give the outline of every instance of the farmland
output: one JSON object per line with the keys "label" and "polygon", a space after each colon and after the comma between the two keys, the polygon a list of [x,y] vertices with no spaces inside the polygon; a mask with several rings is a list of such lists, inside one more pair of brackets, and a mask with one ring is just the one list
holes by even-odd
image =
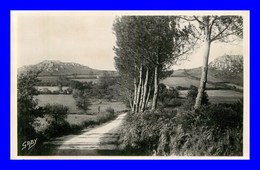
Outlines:
{"label": "farmland", "polygon": [[[39,106],[43,106],[49,103],[50,104],[61,104],[68,107],[70,113],[82,113],[82,111],[77,108],[76,105],[75,101],[72,96],[73,95],[38,95],[37,97]],[[88,109],[87,114],[94,114],[98,112],[98,106],[100,106],[100,112],[104,112],[106,109],[110,107],[114,109],[115,111],[115,112],[124,110],[126,109],[125,105],[121,102],[111,102],[99,100],[93,100],[89,110]]]}
{"label": "farmland", "polygon": [[[51,92],[59,90],[58,86],[37,86],[37,88],[36,86],[37,90],[41,91],[42,90],[47,89],[51,91]],[[63,85],[62,90],[65,90],[69,88],[68,86],[64,86]]]}
{"label": "farmland", "polygon": [[[206,91],[209,97],[209,102],[213,104],[220,103],[232,103],[236,102],[240,99],[243,98],[243,93],[238,92],[231,90],[208,90]],[[179,93],[181,95],[179,96],[184,98],[187,95],[188,91],[189,90],[180,90]]]}
{"label": "farmland", "polygon": [[93,119],[95,118],[97,113],[98,113],[98,108],[100,105],[100,111],[101,113],[106,112],[107,107],[108,108],[112,108],[116,111],[114,112],[122,111],[127,109],[125,105],[121,102],[111,102],[98,100],[94,101],[92,101],[92,104],[87,112],[88,113],[83,113],[82,111],[77,108],[75,101],[72,96],[73,95],[39,95],[35,98],[37,98],[39,106],[43,106],[47,104],[61,104],[68,107],[71,114],[68,115],[67,120],[70,124],[76,124],[78,125],[87,120]]}
{"label": "farmland", "polygon": [[98,83],[98,79],[94,78],[96,79],[92,78],[92,79],[89,78],[79,78],[75,79],[70,79],[70,80],[82,82],[89,82]]}

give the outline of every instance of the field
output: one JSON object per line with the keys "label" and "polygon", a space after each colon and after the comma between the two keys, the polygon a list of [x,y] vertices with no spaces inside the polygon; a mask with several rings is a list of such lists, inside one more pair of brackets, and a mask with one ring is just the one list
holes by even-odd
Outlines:
{"label": "field", "polygon": [[[216,103],[232,103],[236,102],[241,98],[243,98],[243,93],[234,91],[232,90],[208,90],[206,91],[209,97],[209,102],[213,104]],[[181,95],[179,96],[184,98],[187,94],[188,90],[180,90],[179,93]]]}
{"label": "field", "polygon": [[82,82],[91,82],[92,81],[94,83],[98,83],[98,79],[94,78],[96,79],[84,78],[79,78],[75,79],[70,79],[70,80]]}
{"label": "field", "polygon": [[[36,86],[36,88],[40,91],[44,90],[42,89],[47,89],[53,92],[54,91],[55,91],[59,90],[58,86]],[[68,86],[64,86],[63,85],[62,90],[65,90],[69,88]]]}
{"label": "field", "polygon": [[[187,77],[169,77],[165,79],[160,82],[163,83],[168,86],[173,87],[177,88],[175,87],[180,86],[185,87],[187,88],[191,86],[189,85],[193,85],[197,87],[198,87],[199,83],[199,80],[194,79]],[[207,87],[212,88],[216,87],[214,86],[216,85],[208,84],[207,83]]]}
{"label": "field", "polygon": [[61,104],[68,107],[70,113],[74,113],[68,115],[67,120],[70,124],[80,124],[85,121],[94,118],[98,112],[98,108],[100,105],[100,111],[101,113],[106,111],[106,109],[110,107],[114,109],[115,111],[116,112],[126,110],[126,106],[121,102],[117,102],[99,101],[92,101],[92,105],[90,106],[90,110],[88,110],[86,114],[82,114],[82,111],[77,108],[76,105],[75,101],[72,96],[73,95],[38,95],[37,97],[39,106],[43,106],[49,103],[50,104]]}
{"label": "field", "polygon": [[[77,108],[76,105],[75,101],[72,96],[73,95],[39,95],[36,97],[38,100],[39,106],[43,106],[49,103],[50,104],[61,104],[66,106],[69,108],[69,112],[74,113],[82,113],[82,111]],[[125,105],[121,102],[113,102],[103,101],[99,100],[101,101],[92,101],[92,105],[90,106],[90,110],[87,111],[87,114],[96,114],[98,111],[98,106],[100,106],[100,112],[105,112],[106,109],[110,107],[114,109],[115,111],[115,112],[124,110],[126,109]]]}
{"label": "field", "polygon": [[[92,81],[94,83],[98,83],[99,78],[98,80],[97,76],[91,75],[69,75],[65,77],[68,78],[70,80],[72,80],[82,82],[90,82]],[[43,82],[49,82],[56,83],[58,79],[58,76],[41,76],[37,77]]]}

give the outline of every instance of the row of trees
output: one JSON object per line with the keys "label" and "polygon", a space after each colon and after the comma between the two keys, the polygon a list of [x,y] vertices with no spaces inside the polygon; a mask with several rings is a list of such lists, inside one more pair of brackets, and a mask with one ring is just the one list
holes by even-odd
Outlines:
{"label": "row of trees", "polygon": [[177,17],[166,17],[134,16],[122,16],[124,17],[117,18],[114,24],[114,31],[117,38],[116,46],[114,49],[116,54],[115,63],[121,77],[129,102],[132,112],[141,112],[146,109],[150,98],[152,99],[151,109],[156,110],[157,105],[159,86],[159,80],[171,74],[172,72],[169,68],[185,50],[185,42],[187,42],[189,38],[189,29],[177,27]]}
{"label": "row of trees", "polygon": [[116,46],[113,48],[116,54],[115,61],[115,65],[119,72],[125,92],[128,97],[129,104],[133,112],[142,112],[147,108],[149,100],[151,99],[151,109],[155,110],[157,106],[157,102],[159,90],[159,81],[172,73],[169,68],[179,59],[186,54],[190,52],[195,48],[197,44],[204,44],[204,52],[203,57],[202,72],[199,89],[194,108],[199,108],[202,102],[202,98],[206,88],[209,55],[212,42],[217,41],[221,41],[226,42],[235,41],[237,37],[242,38],[243,34],[243,18],[240,16],[123,16],[116,19],[113,26],[113,29],[117,39]]}

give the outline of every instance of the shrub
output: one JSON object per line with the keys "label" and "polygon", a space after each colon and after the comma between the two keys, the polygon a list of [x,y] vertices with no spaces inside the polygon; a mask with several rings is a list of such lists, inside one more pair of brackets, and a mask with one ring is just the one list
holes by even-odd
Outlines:
{"label": "shrub", "polygon": [[74,89],[73,92],[73,98],[75,99],[76,103],[76,105],[77,107],[85,112],[88,110],[89,110],[89,106],[91,105],[90,98],[90,96],[88,90],[82,90]]}
{"label": "shrub", "polygon": [[181,105],[181,101],[178,99],[177,99],[179,96],[179,92],[175,88],[171,88],[167,89],[167,88],[164,84],[160,84],[159,87],[160,94],[159,92],[158,100],[159,100],[162,104],[164,107],[172,107],[179,106]]}
{"label": "shrub", "polygon": [[116,117],[115,113],[113,108],[108,108],[107,107],[106,112],[102,112],[97,114],[94,118],[84,121],[83,126],[86,127],[94,125],[96,125],[107,122],[107,121],[111,120]]}
{"label": "shrub", "polygon": [[155,112],[148,111],[143,113],[133,114],[128,114],[120,133],[120,147],[128,153],[133,152],[136,154],[149,155],[153,154],[160,155],[167,155],[204,156],[206,155],[211,156],[238,156],[242,155],[243,127],[243,106],[241,102],[233,104],[223,104],[204,106],[202,108],[195,111],[181,111],[179,110],[172,113],[168,113],[164,111],[153,111]]}
{"label": "shrub", "polygon": [[[184,108],[186,108],[186,110],[193,110],[194,104],[195,106],[195,102],[198,92],[198,88],[195,86],[191,85],[189,88],[188,92],[186,96],[186,101],[184,103]],[[208,105],[210,104],[209,102],[208,95],[205,90],[202,97],[202,105]]]}
{"label": "shrub", "polygon": [[106,109],[106,112],[113,114],[115,114],[115,112],[113,108],[109,107]]}
{"label": "shrub", "polygon": [[164,99],[164,106],[167,107],[172,107],[181,106],[182,105],[182,101],[179,99],[175,98],[169,99],[171,98],[168,98]]}
{"label": "shrub", "polygon": [[52,105],[48,104],[43,107],[38,109],[41,111],[42,115],[41,117],[38,117],[34,119],[34,121],[32,125],[37,134],[42,137],[47,139],[53,137],[60,136],[66,134],[70,132],[70,128],[69,123],[65,120],[67,117],[68,112],[68,108],[65,106],[58,104],[56,104]]}
{"label": "shrub", "polygon": [[171,138],[170,146],[172,154],[177,155],[182,155],[205,156],[205,155],[212,156],[242,156],[243,126],[242,124],[243,120],[243,107],[242,103],[237,103],[235,104],[221,104],[205,106],[198,110],[194,111],[183,112],[182,114],[177,114],[176,121],[179,122],[174,134]]}
{"label": "shrub", "polygon": [[175,88],[178,90],[188,90],[190,88],[186,87],[178,86]]}
{"label": "shrub", "polygon": [[174,114],[162,113],[164,112],[156,111],[153,112],[147,111],[143,113],[133,114],[128,114],[125,122],[120,132],[120,137],[119,141],[120,143],[120,147],[126,151],[127,153],[133,152],[144,155],[151,155],[155,150],[156,152],[159,145],[159,143],[158,142],[160,138],[160,133],[164,126],[169,123],[174,116]]}

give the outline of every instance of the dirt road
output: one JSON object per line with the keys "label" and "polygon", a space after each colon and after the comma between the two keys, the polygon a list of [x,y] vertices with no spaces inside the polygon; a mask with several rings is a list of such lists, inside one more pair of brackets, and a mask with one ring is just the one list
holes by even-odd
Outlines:
{"label": "dirt road", "polygon": [[75,156],[82,155],[88,156],[89,155],[120,155],[120,151],[118,149],[116,144],[117,138],[118,137],[117,130],[120,126],[122,123],[123,118],[127,115],[124,113],[119,115],[116,119],[112,121],[99,126],[95,128],[88,130],[90,129],[82,130],[82,132],[78,135],[70,135],[57,138],[47,143],[48,146],[53,147],[52,152],[49,154],[54,155],[71,155]]}

